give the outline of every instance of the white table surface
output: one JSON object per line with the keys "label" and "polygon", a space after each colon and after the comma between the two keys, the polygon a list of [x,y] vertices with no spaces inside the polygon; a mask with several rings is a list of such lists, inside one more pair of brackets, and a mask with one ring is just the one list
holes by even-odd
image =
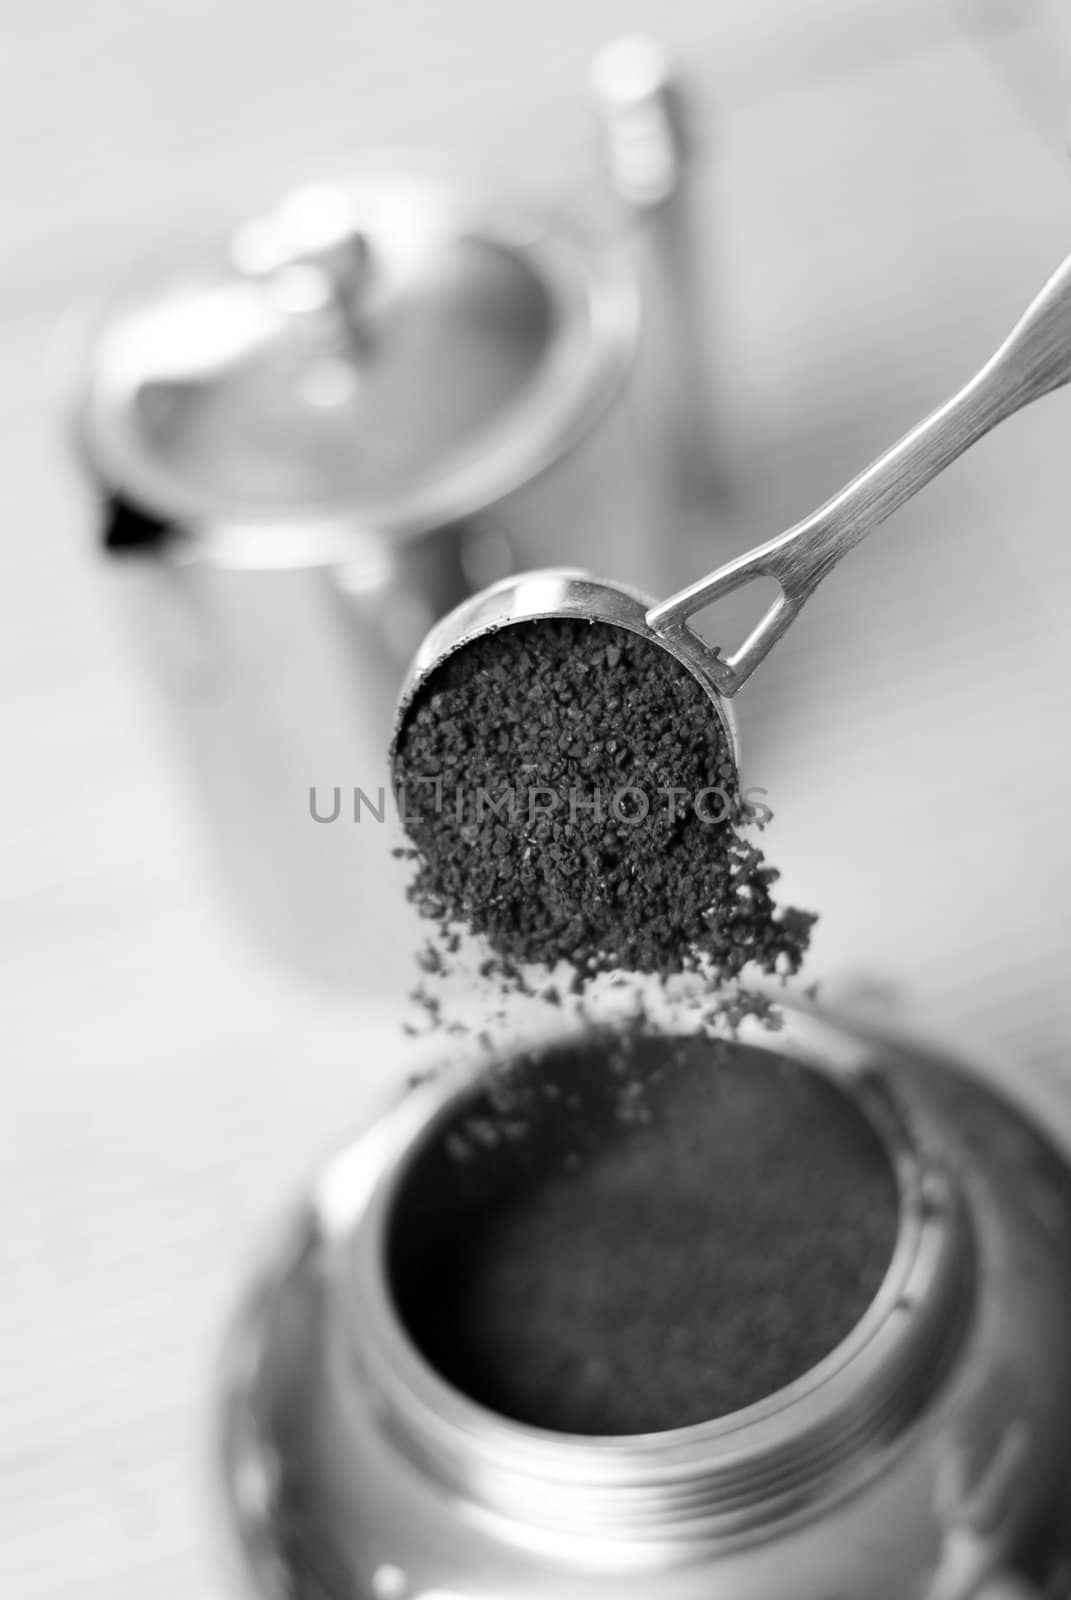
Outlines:
{"label": "white table surface", "polygon": [[[375,907],[364,994],[338,1000],[306,990],[247,949],[219,907],[172,758],[110,606],[109,576],[93,555],[90,505],[63,456],[55,408],[73,318],[151,242],[341,151],[444,145],[547,189],[590,163],[583,91],[588,56],[614,31],[646,24],[682,50],[707,94],[711,307],[737,502],[733,530],[681,552],[682,578],[805,511],[968,372],[1071,244],[1071,173],[1061,147],[1070,93],[1067,14],[1059,5],[700,4],[700,0],[555,0],[525,8],[479,0],[280,4],[25,0],[6,9],[0,65],[0,184],[8,215],[0,257],[0,706],[0,965],[3,1080],[0,1375],[0,1591],[13,1597],[209,1597],[222,1585],[205,1511],[210,1375],[218,1331],[253,1241],[320,1150],[402,1080],[405,1060],[395,1021],[408,970],[409,923],[393,902]],[[1071,628],[1071,394],[1018,419],[954,469],[833,579],[743,698],[749,780],[768,787],[778,817],[769,837],[790,894],[823,912],[813,971],[870,970],[902,986],[919,1018],[980,1038],[1015,1071],[1063,1074],[1069,1046]]]}

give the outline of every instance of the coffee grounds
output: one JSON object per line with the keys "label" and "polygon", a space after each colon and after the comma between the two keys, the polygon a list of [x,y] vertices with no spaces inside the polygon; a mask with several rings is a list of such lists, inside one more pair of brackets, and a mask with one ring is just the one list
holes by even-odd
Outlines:
{"label": "coffee grounds", "polygon": [[591,1436],[661,1431],[714,1419],[759,1401],[811,1369],[851,1331],[872,1301],[890,1261],[900,1216],[896,1179],[879,1137],[857,1107],[831,1080],[766,1049],[698,1039],[636,1039],[568,1046],[492,1079],[417,1156],[397,1196],[388,1253],[395,1298],[407,1330],[425,1357],[452,1385],[501,1415],[539,1427]]}
{"label": "coffee grounds", "polygon": [[508,985],[519,965],[570,962],[579,986],[598,973],[614,969],[666,975],[702,965],[719,981],[735,978],[749,962],[765,973],[795,974],[802,962],[815,917],[796,908],[777,909],[770,889],[779,874],[741,831],[749,819],[725,736],[701,685],[662,648],[624,629],[573,619],[517,624],[473,642],[447,659],[420,692],[398,739],[394,773],[415,863],[410,899],[443,930],[465,928],[485,937],[502,964],[499,976]]}

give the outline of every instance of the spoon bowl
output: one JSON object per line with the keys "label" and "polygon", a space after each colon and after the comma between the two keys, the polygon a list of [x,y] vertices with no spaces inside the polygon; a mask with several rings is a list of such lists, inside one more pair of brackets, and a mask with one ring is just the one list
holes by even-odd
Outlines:
{"label": "spoon bowl", "polygon": [[739,740],[733,708],[718,686],[719,657],[689,628],[658,633],[647,620],[654,602],[636,589],[596,578],[579,568],[547,568],[511,576],[464,600],[432,627],[418,650],[400,691],[390,750],[392,767],[407,718],[425,685],[445,661],[478,639],[513,625],[560,618],[599,623],[628,630],[666,651],[698,681],[712,704],[735,768],[739,766]]}

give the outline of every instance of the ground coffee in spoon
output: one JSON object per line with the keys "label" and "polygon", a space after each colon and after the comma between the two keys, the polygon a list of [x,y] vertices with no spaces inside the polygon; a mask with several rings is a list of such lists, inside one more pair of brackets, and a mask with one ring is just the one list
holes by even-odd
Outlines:
{"label": "ground coffee in spoon", "polygon": [[416,869],[410,894],[421,911],[444,929],[462,927],[484,936],[506,965],[569,963],[580,980],[607,970],[668,974],[703,965],[719,980],[735,978],[749,962],[765,973],[793,974],[800,966],[815,918],[809,913],[776,905],[771,889],[778,875],[743,830],[755,819],[739,791],[731,753],[702,686],[667,652],[641,637],[603,623],[553,619],[511,626],[472,643],[448,658],[421,690],[398,739],[394,775]]}

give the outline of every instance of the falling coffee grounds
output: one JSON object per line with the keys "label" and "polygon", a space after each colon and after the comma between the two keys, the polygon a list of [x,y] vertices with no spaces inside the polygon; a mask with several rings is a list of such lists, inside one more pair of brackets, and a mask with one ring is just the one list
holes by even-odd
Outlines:
{"label": "falling coffee grounds", "polygon": [[506,965],[570,963],[579,982],[611,969],[668,975],[702,966],[718,979],[735,979],[749,962],[765,973],[794,974],[807,951],[814,915],[773,901],[776,871],[741,830],[754,819],[740,793],[728,740],[701,684],[664,649],[624,629],[570,618],[512,625],[468,644],[445,661],[419,693],[398,737],[394,776],[416,867],[410,893],[420,911],[445,930],[461,928],[483,935]]}
{"label": "falling coffee grounds", "polygon": [[724,1040],[603,1037],[563,1046],[488,1082],[418,1154],[402,1179],[387,1247],[395,1301],[412,1340],[440,1375],[475,1401],[514,1420],[566,1433],[614,1435],[664,1430],[712,1420],[761,1400],[808,1372],[851,1332],[872,1302],[891,1260],[899,1224],[898,1185],[884,1143],[863,1111],[834,1081],[775,1052]]}

